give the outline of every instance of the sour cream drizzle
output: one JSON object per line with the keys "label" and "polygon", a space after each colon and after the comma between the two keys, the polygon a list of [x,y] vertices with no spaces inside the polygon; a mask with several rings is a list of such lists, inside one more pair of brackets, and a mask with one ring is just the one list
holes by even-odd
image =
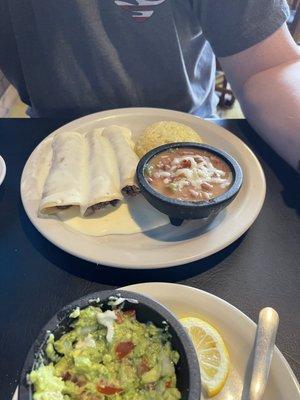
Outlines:
{"label": "sour cream drizzle", "polygon": [[116,314],[114,311],[108,310],[104,312],[97,312],[96,316],[98,323],[106,327],[107,329],[106,340],[110,343],[112,342],[114,334],[114,322],[117,318]]}
{"label": "sour cream drizzle", "polygon": [[109,298],[108,305],[112,307],[116,307],[121,304],[125,302],[123,301],[128,301],[130,303],[137,304],[138,302],[137,300],[133,299],[123,298],[120,296],[110,296]]}

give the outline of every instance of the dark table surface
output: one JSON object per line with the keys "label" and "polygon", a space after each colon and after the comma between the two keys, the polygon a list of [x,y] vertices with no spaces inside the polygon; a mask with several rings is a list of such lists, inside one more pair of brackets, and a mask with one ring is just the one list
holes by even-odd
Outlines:
{"label": "dark table surface", "polygon": [[44,119],[0,119],[0,153],[7,163],[7,176],[0,190],[0,387],[1,399],[9,399],[15,389],[27,351],[41,328],[58,309],[77,298],[94,291],[145,281],[167,281],[178,282],[208,291],[228,301],[256,321],[260,309],[265,306],[272,306],[279,312],[280,322],[277,343],[299,380],[300,374],[300,269],[299,178],[293,170],[262,141],[244,120],[216,120],[215,122],[230,130],[242,139],[254,150],[261,162],[266,176],[267,192],[265,203],[259,217],[244,236],[222,251],[203,260],[180,267],[162,270],[135,271],[100,267],[76,258],[58,249],[41,236],[28,220],[21,202],[19,189],[21,173],[26,160],[37,144],[52,131],[63,124],[62,120]]}

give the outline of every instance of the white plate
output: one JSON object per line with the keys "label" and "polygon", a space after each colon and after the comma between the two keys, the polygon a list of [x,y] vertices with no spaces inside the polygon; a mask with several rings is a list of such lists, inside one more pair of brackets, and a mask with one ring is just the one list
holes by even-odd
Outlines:
{"label": "white plate", "polygon": [[[249,383],[249,379],[243,379],[248,375],[246,371],[249,364],[249,359],[253,346],[256,328],[256,324],[239,310],[225,301],[207,292],[186,286],[176,284],[164,283],[143,283],[124,287],[123,289],[130,290],[151,297],[164,305],[172,311],[177,317],[190,316],[198,316],[218,328],[224,339],[229,351],[232,367],[226,385],[220,394],[212,399],[217,400],[248,400],[246,389],[243,390],[243,385],[245,381],[245,389]],[[296,378],[287,362],[281,352],[276,347],[274,352],[267,389],[263,398],[265,400],[300,400],[300,389]],[[206,399],[205,395],[201,398]]]}
{"label": "white plate", "polygon": [[[87,236],[71,230],[58,220],[44,219],[37,218],[37,201],[32,201],[23,189],[21,180],[21,194],[24,207],[28,217],[41,234],[58,247],[78,257],[100,264],[117,267],[140,268],[159,268],[179,265],[197,260],[210,255],[224,248],[236,240],[251,226],[261,209],[265,196],[265,178],[261,167],[257,159],[250,149],[239,139],[228,131],[217,125],[188,114],[169,110],[145,108],[132,108],[107,111],[89,115],[74,121],[60,128],[51,134],[71,130],[86,132],[97,126],[107,126],[113,124],[121,125],[131,128],[135,139],[148,124],[163,120],[174,120],[188,125],[195,129],[202,137],[206,143],[224,150],[231,154],[241,165],[244,175],[244,184],[237,198],[209,225],[203,228],[203,223],[196,221],[185,222],[181,227],[174,227],[170,225],[145,233],[130,235],[114,235],[103,237],[95,237]],[[38,145],[29,158],[23,171],[22,180],[25,173],[32,169],[32,160],[37,151]]]}
{"label": "white plate", "polygon": [[4,160],[0,155],[0,185],[1,185],[5,177],[6,173],[6,165]]}

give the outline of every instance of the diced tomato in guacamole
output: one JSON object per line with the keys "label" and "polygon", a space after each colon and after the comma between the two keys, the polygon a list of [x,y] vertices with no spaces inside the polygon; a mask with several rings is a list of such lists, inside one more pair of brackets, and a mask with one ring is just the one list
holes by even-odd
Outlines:
{"label": "diced tomato in guacamole", "polygon": [[123,311],[119,308],[111,311],[102,312],[100,307],[89,306],[73,316],[72,329],[56,340],[50,334],[46,347],[46,352],[48,363],[32,371],[28,377],[34,389],[33,400],[176,400],[182,397],[176,386],[176,379],[175,366],[179,359],[179,353],[173,350],[166,332],[149,322],[147,324],[137,321],[134,310]]}

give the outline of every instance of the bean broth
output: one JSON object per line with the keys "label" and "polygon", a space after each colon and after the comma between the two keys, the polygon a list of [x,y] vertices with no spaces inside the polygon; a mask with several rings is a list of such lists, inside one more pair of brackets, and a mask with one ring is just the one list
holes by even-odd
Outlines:
{"label": "bean broth", "polygon": [[183,201],[191,201],[195,202],[208,201],[220,196],[228,190],[232,184],[232,173],[228,164],[222,159],[209,151],[192,148],[172,148],[157,155],[152,158],[146,167],[145,172],[145,176],[149,184],[157,191],[165,196]]}

